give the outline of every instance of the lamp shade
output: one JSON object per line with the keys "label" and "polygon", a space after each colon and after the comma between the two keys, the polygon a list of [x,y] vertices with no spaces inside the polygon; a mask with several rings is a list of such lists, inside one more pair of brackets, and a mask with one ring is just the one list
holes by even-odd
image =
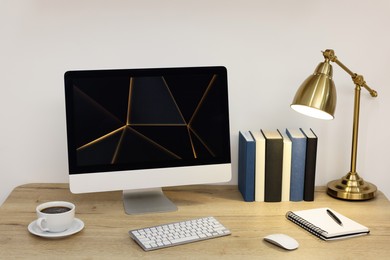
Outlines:
{"label": "lamp shade", "polygon": [[297,91],[292,103],[291,108],[301,113],[312,117],[329,120],[334,118],[334,115],[337,99],[336,91],[334,83],[332,79],[333,74],[333,70],[327,59],[326,61],[319,64],[315,70],[314,74],[308,77],[302,84]]}

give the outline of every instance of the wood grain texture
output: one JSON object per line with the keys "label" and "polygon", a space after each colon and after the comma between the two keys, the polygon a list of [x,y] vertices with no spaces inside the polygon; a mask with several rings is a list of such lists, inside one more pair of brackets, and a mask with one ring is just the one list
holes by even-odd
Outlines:
{"label": "wood grain texture", "polygon": [[[245,257],[247,259],[275,259],[359,259],[363,258],[388,259],[390,239],[390,203],[380,191],[376,199],[360,202],[350,202],[334,199],[325,194],[325,187],[316,187],[315,202],[280,202],[276,203],[254,202],[244,202],[236,186],[190,186],[165,189],[165,193],[179,208],[177,212],[131,216],[124,213],[122,202],[122,192],[114,192],[83,194],[71,194],[67,184],[28,184],[16,188],[0,208],[0,259],[40,258],[73,259],[131,259],[138,257],[164,259],[214,259],[220,257],[227,259],[237,259]],[[225,237],[149,252],[145,252],[130,239],[127,232],[131,229],[190,219],[204,216],[214,216],[232,231],[232,235]],[[317,238],[286,219],[284,214],[290,210],[300,210],[319,207],[329,207],[370,228],[371,235],[338,241],[325,242]],[[45,239],[30,234],[27,229],[28,224],[36,218],[35,208],[38,204],[54,200],[67,200],[76,204],[76,217],[82,219],[85,224],[84,230],[72,236],[60,239]],[[284,233],[296,238],[301,247],[294,251],[285,251],[263,241],[263,237],[272,233]]]}

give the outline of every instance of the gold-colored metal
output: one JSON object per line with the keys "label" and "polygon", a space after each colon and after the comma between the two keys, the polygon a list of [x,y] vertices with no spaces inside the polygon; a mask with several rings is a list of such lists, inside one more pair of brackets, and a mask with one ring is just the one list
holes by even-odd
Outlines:
{"label": "gold-colored metal", "polygon": [[364,80],[363,76],[361,75],[359,75],[353,72],[348,68],[340,61],[338,59],[333,50],[329,49],[328,49],[323,52],[323,55],[325,59],[325,60],[329,60],[336,63],[337,64],[352,77],[352,79],[356,85],[358,85],[365,88],[370,94],[373,97],[377,97],[377,92],[369,87]]}
{"label": "gold-colored metal", "polygon": [[327,193],[332,196],[338,198],[348,200],[365,200],[374,198],[377,190],[376,186],[370,183],[366,182],[360,177],[356,171],[357,158],[358,136],[359,117],[360,109],[360,102],[361,86],[356,84],[355,91],[354,107],[353,126],[352,140],[351,159],[351,168],[349,173],[341,179],[332,181],[328,183]]}
{"label": "gold-colored metal", "polygon": [[332,181],[327,184],[327,194],[333,197],[346,200],[368,200],[373,198],[376,196],[377,188],[376,186],[370,183],[364,181],[357,173],[353,174],[349,173],[341,179]]}
{"label": "gold-colored metal", "polygon": [[[359,121],[361,88],[363,87],[369,92],[372,97],[377,97],[377,92],[369,87],[364,80],[363,76],[354,73],[339,61],[333,50],[328,49],[323,52],[325,61],[318,66],[314,74],[304,81],[294,98],[293,103],[291,107],[295,109],[295,106],[307,106],[312,108],[319,109],[333,116],[336,103],[336,95],[332,77],[332,73],[331,69],[327,72],[323,69],[317,69],[323,64],[329,64],[330,68],[329,60],[337,64],[352,77],[352,79],[355,84],[354,110],[353,121],[352,146],[351,153],[351,168],[349,173],[341,179],[329,182],[327,186],[327,193],[336,198],[348,200],[366,200],[374,198],[376,195],[377,187],[370,183],[366,182],[360,177],[356,171],[357,158],[358,136]],[[320,80],[322,76],[328,80]],[[331,109],[331,104],[333,107],[333,112]],[[317,74],[323,74],[318,77]],[[329,86],[333,83],[332,87]]]}
{"label": "gold-colored metal", "polygon": [[[307,115],[313,112],[320,113],[317,117],[324,119],[333,119],[337,101],[336,89],[334,83],[332,79],[333,73],[333,69],[328,60],[319,64],[312,75],[307,78],[301,85],[296,93],[296,94],[291,105],[291,107],[299,112],[303,113]],[[320,111],[324,112],[326,114],[322,114]],[[307,108],[311,108],[308,112]]]}

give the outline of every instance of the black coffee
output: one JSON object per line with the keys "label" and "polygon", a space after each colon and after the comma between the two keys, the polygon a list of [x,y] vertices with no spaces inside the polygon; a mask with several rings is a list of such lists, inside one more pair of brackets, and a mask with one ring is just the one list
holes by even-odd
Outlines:
{"label": "black coffee", "polygon": [[71,210],[70,208],[62,206],[55,206],[51,207],[45,208],[40,211],[43,213],[50,214],[54,214],[63,213]]}

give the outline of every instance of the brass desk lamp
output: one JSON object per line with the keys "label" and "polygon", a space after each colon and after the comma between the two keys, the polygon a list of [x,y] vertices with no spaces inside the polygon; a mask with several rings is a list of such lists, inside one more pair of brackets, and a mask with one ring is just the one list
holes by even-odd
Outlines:
{"label": "brass desk lamp", "polygon": [[351,159],[351,168],[349,173],[341,179],[329,182],[327,186],[327,193],[333,197],[348,200],[367,200],[375,197],[377,189],[376,186],[363,180],[356,171],[357,154],[358,134],[359,120],[360,96],[362,87],[368,91],[372,97],[377,97],[377,92],[368,86],[361,75],[354,73],[338,60],[333,50],[327,49],[323,53],[325,61],[318,65],[313,75],[309,76],[302,84],[298,90],[290,107],[303,114],[314,117],[328,120],[333,119],[336,105],[336,92],[334,83],[332,79],[333,71],[330,61],[334,62],[337,64],[351,76],[355,86],[354,110]]}

